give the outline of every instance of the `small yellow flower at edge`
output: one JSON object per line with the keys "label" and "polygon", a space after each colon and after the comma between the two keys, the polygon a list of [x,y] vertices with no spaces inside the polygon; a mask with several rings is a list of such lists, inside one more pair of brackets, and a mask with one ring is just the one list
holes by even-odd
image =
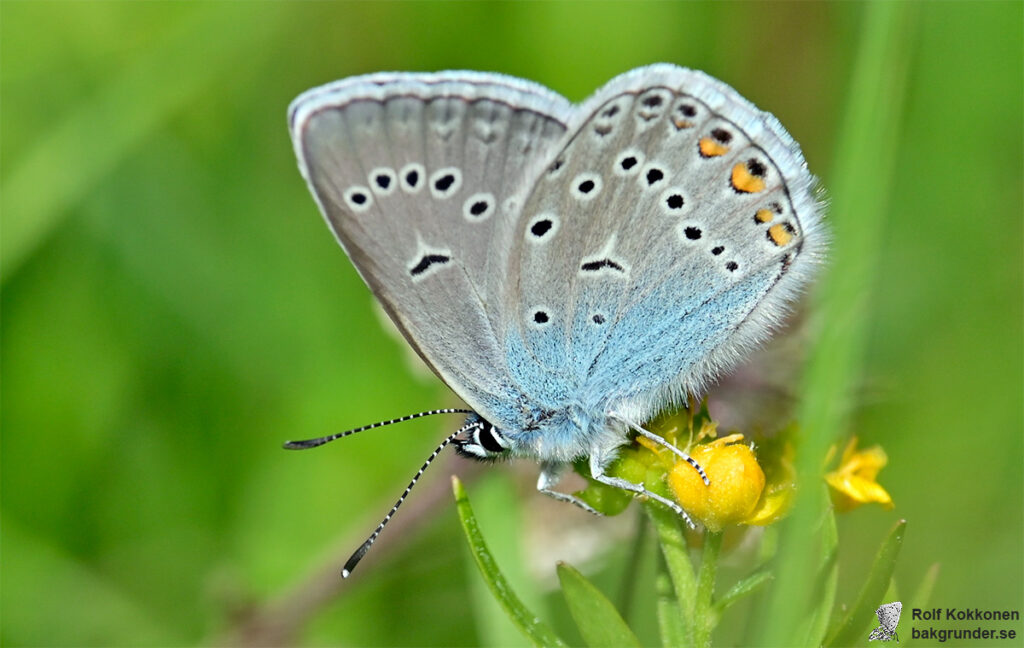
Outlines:
{"label": "small yellow flower at edge", "polygon": [[676,462],[668,476],[668,483],[677,501],[695,520],[700,522],[710,531],[717,532],[732,524],[748,523],[748,519],[755,511],[765,486],[765,475],[749,446],[738,442],[744,438],[739,433],[693,447],[690,455],[705,470],[711,485],[706,485],[694,468],[685,462]]}
{"label": "small yellow flower at edge", "polygon": [[856,450],[857,440],[854,436],[847,445],[837,469],[826,475],[826,480],[831,488],[832,500],[837,512],[846,512],[866,503],[877,502],[889,510],[894,506],[891,496],[876,480],[878,473],[887,463],[887,457],[883,449],[877,445],[860,451]]}

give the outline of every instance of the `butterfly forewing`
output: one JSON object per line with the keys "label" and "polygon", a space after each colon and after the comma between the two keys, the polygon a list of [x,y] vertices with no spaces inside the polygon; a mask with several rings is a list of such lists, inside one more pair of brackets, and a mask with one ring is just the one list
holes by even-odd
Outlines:
{"label": "butterfly forewing", "polygon": [[415,349],[460,396],[485,416],[497,405],[515,399],[516,391],[504,371],[504,317],[502,295],[512,232],[534,174],[564,134],[572,107],[561,97],[537,85],[499,75],[455,72],[435,74],[382,74],[354,78],[309,91],[292,103],[290,122],[300,166],[330,226],[362,276]]}
{"label": "butterfly forewing", "polygon": [[[778,317],[782,303],[800,283],[818,240],[806,241],[818,222],[817,206],[810,194],[813,180],[805,168],[798,147],[772,117],[756,109],[729,87],[698,72],[667,66],[651,66],[615,79],[580,108],[564,147],[540,176],[525,206],[513,243],[507,310],[517,326],[507,340],[509,358],[532,357],[537,363],[518,366],[517,382],[534,385],[532,396],[545,403],[575,397],[586,408],[635,409],[638,420],[653,413],[650,409],[701,385],[720,367],[730,364],[743,348],[763,336]],[[551,371],[560,378],[544,380]]]}

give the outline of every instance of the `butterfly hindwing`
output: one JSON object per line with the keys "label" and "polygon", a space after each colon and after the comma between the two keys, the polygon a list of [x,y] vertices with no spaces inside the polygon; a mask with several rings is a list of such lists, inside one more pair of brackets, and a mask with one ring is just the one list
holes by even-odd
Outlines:
{"label": "butterfly hindwing", "polygon": [[817,252],[806,235],[818,225],[818,207],[811,195],[813,181],[794,142],[770,115],[759,111],[729,87],[701,73],[670,66],[650,66],[616,78],[580,108],[563,148],[544,170],[526,204],[515,238],[508,309],[521,308],[507,342],[508,358],[533,358],[518,380],[533,386],[538,401],[580,400],[584,409],[613,407],[643,420],[665,401],[702,386],[716,370],[732,363],[744,348],[765,335]]}

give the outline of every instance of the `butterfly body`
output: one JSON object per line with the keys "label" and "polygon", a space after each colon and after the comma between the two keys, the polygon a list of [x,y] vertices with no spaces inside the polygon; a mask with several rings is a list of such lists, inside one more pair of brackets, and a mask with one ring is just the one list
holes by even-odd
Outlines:
{"label": "butterfly body", "polygon": [[[814,183],[798,147],[774,117],[757,109],[728,86],[700,72],[661,63],[618,76],[579,106],[536,84],[501,75],[466,72],[376,74],[339,81],[304,93],[290,106],[289,121],[300,169],[333,232],[365,281],[418,354],[475,412],[467,421],[468,437],[453,441],[463,454],[485,459],[508,455],[535,459],[542,464],[541,490],[548,492],[562,465],[589,456],[594,477],[610,483],[602,472],[632,430],[670,404],[681,403],[768,336],[823,255],[824,241]],[[615,485],[646,494],[642,486],[619,481]]]}

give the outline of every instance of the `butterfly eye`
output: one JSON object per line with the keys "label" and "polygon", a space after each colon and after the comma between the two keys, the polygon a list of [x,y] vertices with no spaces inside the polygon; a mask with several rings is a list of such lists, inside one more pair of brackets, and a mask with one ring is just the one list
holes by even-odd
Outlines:
{"label": "butterfly eye", "polygon": [[498,430],[491,424],[482,425],[475,436],[477,443],[487,451],[494,454],[501,454],[507,450],[507,442]]}

